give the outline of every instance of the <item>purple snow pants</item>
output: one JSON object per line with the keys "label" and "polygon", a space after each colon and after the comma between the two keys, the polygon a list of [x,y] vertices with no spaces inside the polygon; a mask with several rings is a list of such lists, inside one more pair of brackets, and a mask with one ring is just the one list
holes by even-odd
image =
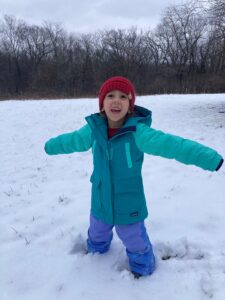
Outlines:
{"label": "purple snow pants", "polygon": [[[155,259],[151,244],[143,221],[131,224],[125,225],[115,225],[115,229],[119,237],[122,241],[126,249],[127,254],[129,261],[130,268],[132,272],[138,273],[144,276],[149,275],[155,270]],[[90,218],[90,226],[88,232],[87,246],[88,252],[93,253],[104,253],[108,251],[113,237],[113,233],[112,230],[114,226],[104,223],[100,220],[96,219],[91,213]]]}

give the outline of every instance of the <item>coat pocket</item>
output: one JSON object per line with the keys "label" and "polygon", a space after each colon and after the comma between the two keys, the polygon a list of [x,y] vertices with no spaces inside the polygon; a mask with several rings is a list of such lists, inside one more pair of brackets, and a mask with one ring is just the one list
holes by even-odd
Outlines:
{"label": "coat pocket", "polygon": [[90,179],[90,180],[92,184],[91,201],[91,206],[92,210],[97,211],[95,210],[100,210],[102,208],[101,197],[101,188],[102,182],[101,184],[101,179],[97,177],[94,175],[92,175]]}
{"label": "coat pocket", "polygon": [[114,206],[116,213],[121,214],[126,214],[132,216],[137,216],[140,212],[145,204],[145,199],[143,187],[142,178],[140,177],[133,177],[131,178],[123,179],[114,184]]}
{"label": "coat pocket", "polygon": [[127,163],[129,169],[133,167],[133,165],[131,157],[130,143],[125,143],[125,151],[126,155]]}

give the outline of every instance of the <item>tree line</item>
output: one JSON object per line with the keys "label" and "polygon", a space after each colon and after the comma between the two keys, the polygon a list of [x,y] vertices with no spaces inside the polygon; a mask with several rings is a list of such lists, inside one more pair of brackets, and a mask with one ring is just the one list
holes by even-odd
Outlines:
{"label": "tree line", "polygon": [[159,23],[153,30],[144,30],[136,28],[112,30],[104,30],[89,34],[78,34],[66,32],[61,25],[50,23],[45,23],[41,26],[31,25],[12,16],[5,15],[0,21],[0,99],[47,98],[65,98],[95,96],[101,83],[108,77],[116,75],[126,76],[135,84],[138,94],[175,93],[198,93],[225,92],[225,0],[192,1],[192,0],[180,5],[170,5],[163,13]]}

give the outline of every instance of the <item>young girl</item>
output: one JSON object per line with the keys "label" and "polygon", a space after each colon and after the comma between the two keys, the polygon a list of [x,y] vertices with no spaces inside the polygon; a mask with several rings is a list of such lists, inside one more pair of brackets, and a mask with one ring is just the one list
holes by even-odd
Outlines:
{"label": "young girl", "polygon": [[214,171],[219,169],[223,162],[222,157],[215,151],[196,142],[162,132],[151,128],[151,111],[139,106],[134,105],[135,99],[135,88],[127,78],[117,76],[111,78],[104,82],[99,91],[99,112],[86,117],[87,124],[78,130],[71,133],[64,134],[49,140],[45,146],[46,153],[50,155],[87,151],[92,147],[94,168],[91,178],[92,186],[92,196],[91,203],[90,224],[88,232],[87,249],[88,253],[104,253],[108,251],[113,237],[112,230],[114,226],[119,237],[125,245],[131,271],[136,278],[149,275],[155,270],[155,259],[151,244],[145,227],[144,220],[148,215],[142,180],[141,170],[143,161],[144,153],[155,155],[176,160],[182,163],[195,165],[205,170]]}

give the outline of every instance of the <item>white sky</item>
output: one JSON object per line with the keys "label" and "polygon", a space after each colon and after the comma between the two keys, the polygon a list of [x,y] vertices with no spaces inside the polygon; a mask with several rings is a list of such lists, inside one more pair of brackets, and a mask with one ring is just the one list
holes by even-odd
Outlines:
{"label": "white sky", "polygon": [[149,28],[153,28],[159,21],[163,9],[172,3],[174,4],[183,2],[183,0],[91,0],[9,0],[0,0],[0,16],[7,15],[13,15],[16,17],[28,22],[30,24],[41,24],[45,21],[61,23],[64,28],[70,32],[82,32],[86,33],[96,31],[100,29],[106,29],[129,28],[133,26],[144,29]]}

